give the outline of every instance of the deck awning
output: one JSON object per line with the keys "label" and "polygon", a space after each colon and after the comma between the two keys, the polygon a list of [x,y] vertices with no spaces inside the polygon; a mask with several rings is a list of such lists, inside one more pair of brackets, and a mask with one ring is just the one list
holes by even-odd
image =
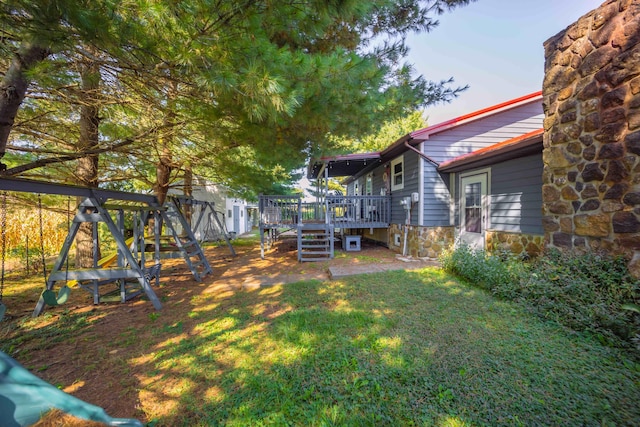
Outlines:
{"label": "deck awning", "polygon": [[330,156],[322,157],[311,161],[307,173],[307,178],[311,180],[317,179],[319,175],[324,176],[324,169],[327,168],[329,177],[345,177],[355,175],[369,166],[376,167],[381,161],[381,154],[378,152],[370,153],[357,153],[344,155]]}
{"label": "deck awning", "polygon": [[543,129],[539,129],[520,136],[462,155],[441,163],[437,171],[450,173],[462,171],[488,165],[515,158],[537,153],[542,151],[542,147]]}

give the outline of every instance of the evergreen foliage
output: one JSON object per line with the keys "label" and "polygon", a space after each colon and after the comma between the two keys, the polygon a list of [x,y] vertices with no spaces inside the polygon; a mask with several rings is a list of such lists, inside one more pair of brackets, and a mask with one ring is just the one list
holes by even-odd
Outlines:
{"label": "evergreen foliage", "polygon": [[[337,142],[371,133],[381,123],[405,116],[419,107],[452,99],[462,88],[452,87],[452,81],[431,82],[416,74],[410,65],[403,62],[407,52],[405,37],[409,32],[428,31],[437,25],[437,16],[470,0],[348,1],[271,2],[190,0],[181,2],[127,0],[123,1],[9,0],[0,4],[0,66],[3,76],[0,88],[16,102],[0,102],[0,155],[6,151],[8,174],[74,182],[75,166],[68,164],[88,156],[99,156],[98,180],[116,186],[149,188],[158,184],[156,168],[165,165],[168,185],[181,177],[184,164],[190,164],[194,172],[250,195],[286,183],[309,156],[343,149]],[[98,112],[99,144],[90,147],[80,145],[80,112],[89,100]],[[91,85],[81,84],[82,65],[96,68],[100,80]],[[25,64],[25,52],[34,53]]]}

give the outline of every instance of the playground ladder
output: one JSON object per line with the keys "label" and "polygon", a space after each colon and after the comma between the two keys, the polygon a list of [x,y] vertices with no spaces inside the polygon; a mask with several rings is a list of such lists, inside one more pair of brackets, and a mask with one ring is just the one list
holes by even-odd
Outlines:
{"label": "playground ladder", "polygon": [[[178,200],[169,197],[165,205],[167,209],[162,212],[163,218],[167,227],[174,239],[178,248],[196,280],[201,281],[203,276],[207,274],[212,274],[212,269],[202,249],[184,215],[179,204]],[[180,226],[182,234],[179,234],[176,225]]]}

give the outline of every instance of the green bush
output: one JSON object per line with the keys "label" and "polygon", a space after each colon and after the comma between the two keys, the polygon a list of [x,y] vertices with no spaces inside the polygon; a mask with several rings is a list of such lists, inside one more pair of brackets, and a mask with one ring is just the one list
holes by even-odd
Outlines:
{"label": "green bush", "polygon": [[443,268],[493,293],[501,298],[517,301],[525,305],[531,311],[544,318],[553,320],[577,331],[592,333],[605,344],[624,345],[638,344],[637,337],[640,332],[640,314],[622,307],[626,304],[638,304],[640,300],[640,281],[630,276],[624,258],[591,253],[573,254],[552,250],[530,263],[517,262],[513,257],[489,255],[482,251],[475,251],[466,246],[461,246],[444,254],[441,258]]}
{"label": "green bush", "polygon": [[518,280],[519,276],[526,266],[512,256],[506,256],[503,254],[491,254],[484,251],[472,249],[470,246],[463,244],[454,249],[444,252],[440,258],[441,264],[444,270],[453,273],[482,288],[493,292],[494,289],[506,286]]}

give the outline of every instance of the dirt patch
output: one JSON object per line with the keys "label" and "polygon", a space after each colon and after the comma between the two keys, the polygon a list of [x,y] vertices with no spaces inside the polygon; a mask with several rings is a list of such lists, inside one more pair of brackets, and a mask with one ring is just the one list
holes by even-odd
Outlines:
{"label": "dirt patch", "polygon": [[[142,409],[142,401],[148,399],[154,402],[163,402],[162,396],[150,396],[145,390],[145,383],[154,375],[149,370],[151,355],[176,344],[169,341],[158,342],[158,331],[174,328],[178,337],[182,335],[181,331],[194,331],[198,321],[189,314],[207,309],[206,304],[211,304],[211,296],[218,303],[234,293],[246,291],[256,287],[309,279],[329,280],[329,266],[384,264],[397,262],[396,254],[385,248],[364,243],[360,252],[337,251],[334,259],[324,262],[298,263],[296,251],[285,251],[274,248],[267,252],[265,259],[261,259],[259,246],[240,246],[236,248],[237,256],[232,257],[227,247],[205,248],[206,255],[213,269],[213,274],[206,276],[201,283],[194,280],[182,260],[164,260],[163,264],[161,285],[154,290],[163,304],[162,311],[156,311],[150,302],[140,297],[124,304],[108,303],[93,306],[91,294],[75,289],[67,305],[47,309],[44,316],[34,321],[29,319],[38,295],[38,289],[17,298],[6,298],[5,303],[9,308],[9,317],[0,326],[0,339],[19,342],[9,353],[38,376],[74,396],[101,407],[112,417],[146,419]],[[73,329],[66,323],[75,321],[87,323]],[[28,339],[20,341],[20,333],[28,329]],[[166,395],[176,393],[169,388],[177,385],[167,384]],[[65,333],[65,329],[77,332]]]}

